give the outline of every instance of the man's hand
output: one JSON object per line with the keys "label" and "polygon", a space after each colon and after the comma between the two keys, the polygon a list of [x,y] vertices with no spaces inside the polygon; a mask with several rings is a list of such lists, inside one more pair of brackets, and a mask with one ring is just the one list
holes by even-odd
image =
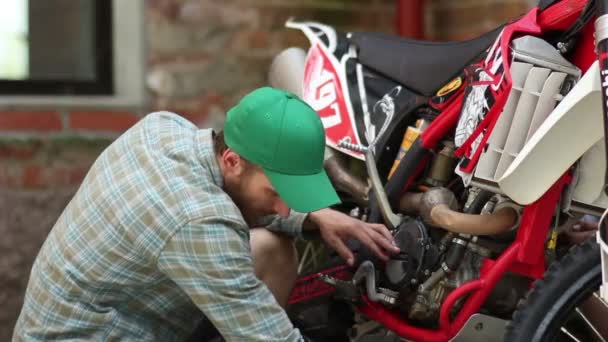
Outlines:
{"label": "man's hand", "polygon": [[346,238],[356,238],[379,257],[383,260],[388,260],[389,254],[395,254],[399,252],[399,248],[395,246],[392,235],[384,225],[367,223],[351,217],[338,211],[330,209],[323,209],[309,214],[308,219],[317,226],[325,242],[331,246],[351,267],[354,263],[354,256],[345,243]]}

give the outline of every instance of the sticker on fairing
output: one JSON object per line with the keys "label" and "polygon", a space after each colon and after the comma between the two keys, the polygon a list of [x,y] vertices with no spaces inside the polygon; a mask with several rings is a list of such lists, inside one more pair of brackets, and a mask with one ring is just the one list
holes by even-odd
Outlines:
{"label": "sticker on fairing", "polygon": [[449,94],[458,89],[462,86],[462,79],[461,77],[457,77],[445,85],[437,92],[435,96],[439,97],[443,97]]}
{"label": "sticker on fairing", "polygon": [[358,135],[348,93],[345,87],[345,79],[340,71],[340,65],[334,56],[325,50],[322,44],[318,43],[311,46],[307,58],[304,72],[303,99],[320,115],[326,134],[326,144],[356,158],[363,159],[362,154],[351,150],[340,148],[336,145],[341,141],[346,141],[360,146],[361,141]]}
{"label": "sticker on fairing", "polygon": [[454,154],[461,158],[458,167],[459,174],[471,173],[475,166],[506,100],[511,88],[510,79],[505,79],[510,63],[505,66],[500,46],[502,37],[502,31],[487,54],[485,59],[478,63],[471,65],[465,69],[467,80],[464,101],[455,133],[454,144],[458,147]]}
{"label": "sticker on fairing", "polygon": [[[466,97],[457,126],[455,134],[455,143],[456,147],[461,147],[472,134],[487,112],[490,108],[486,95],[486,91],[490,84],[481,84],[477,85],[471,86],[470,90]],[[478,71],[479,81],[491,81],[492,79],[483,69]],[[472,150],[476,150],[483,136],[479,135],[472,144]]]}

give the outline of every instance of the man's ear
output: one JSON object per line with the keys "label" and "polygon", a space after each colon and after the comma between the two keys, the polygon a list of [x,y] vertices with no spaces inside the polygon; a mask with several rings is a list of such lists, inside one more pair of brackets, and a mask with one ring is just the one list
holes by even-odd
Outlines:
{"label": "man's ear", "polygon": [[232,150],[228,148],[223,153],[221,157],[221,161],[226,171],[234,175],[239,176],[243,172],[244,168],[244,161],[237,153]]}

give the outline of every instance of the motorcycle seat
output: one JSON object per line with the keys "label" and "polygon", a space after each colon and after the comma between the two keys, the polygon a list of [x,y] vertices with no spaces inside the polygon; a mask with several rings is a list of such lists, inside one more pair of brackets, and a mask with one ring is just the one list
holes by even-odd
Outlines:
{"label": "motorcycle seat", "polygon": [[358,59],[360,63],[381,74],[422,95],[433,96],[437,90],[456,76],[470,63],[495,41],[503,26],[470,40],[457,42],[434,42],[409,39],[381,33],[358,32],[350,35],[349,40],[358,47]]}

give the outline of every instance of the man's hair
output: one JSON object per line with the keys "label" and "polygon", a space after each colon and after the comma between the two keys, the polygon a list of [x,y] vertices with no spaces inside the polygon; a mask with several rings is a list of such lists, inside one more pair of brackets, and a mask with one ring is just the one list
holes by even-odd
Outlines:
{"label": "man's hair", "polygon": [[[224,133],[225,132],[221,131],[217,133],[213,132],[213,144],[214,152],[217,157],[221,156],[228,148],[225,142]],[[250,162],[245,158],[239,154],[240,159],[244,162],[245,170],[247,172],[254,170],[258,168],[258,166]]]}
{"label": "man's hair", "polygon": [[216,156],[221,156],[228,147],[227,146],[225,142],[224,135],[224,133],[225,132],[221,131],[217,133],[214,132],[213,137],[214,151]]}

